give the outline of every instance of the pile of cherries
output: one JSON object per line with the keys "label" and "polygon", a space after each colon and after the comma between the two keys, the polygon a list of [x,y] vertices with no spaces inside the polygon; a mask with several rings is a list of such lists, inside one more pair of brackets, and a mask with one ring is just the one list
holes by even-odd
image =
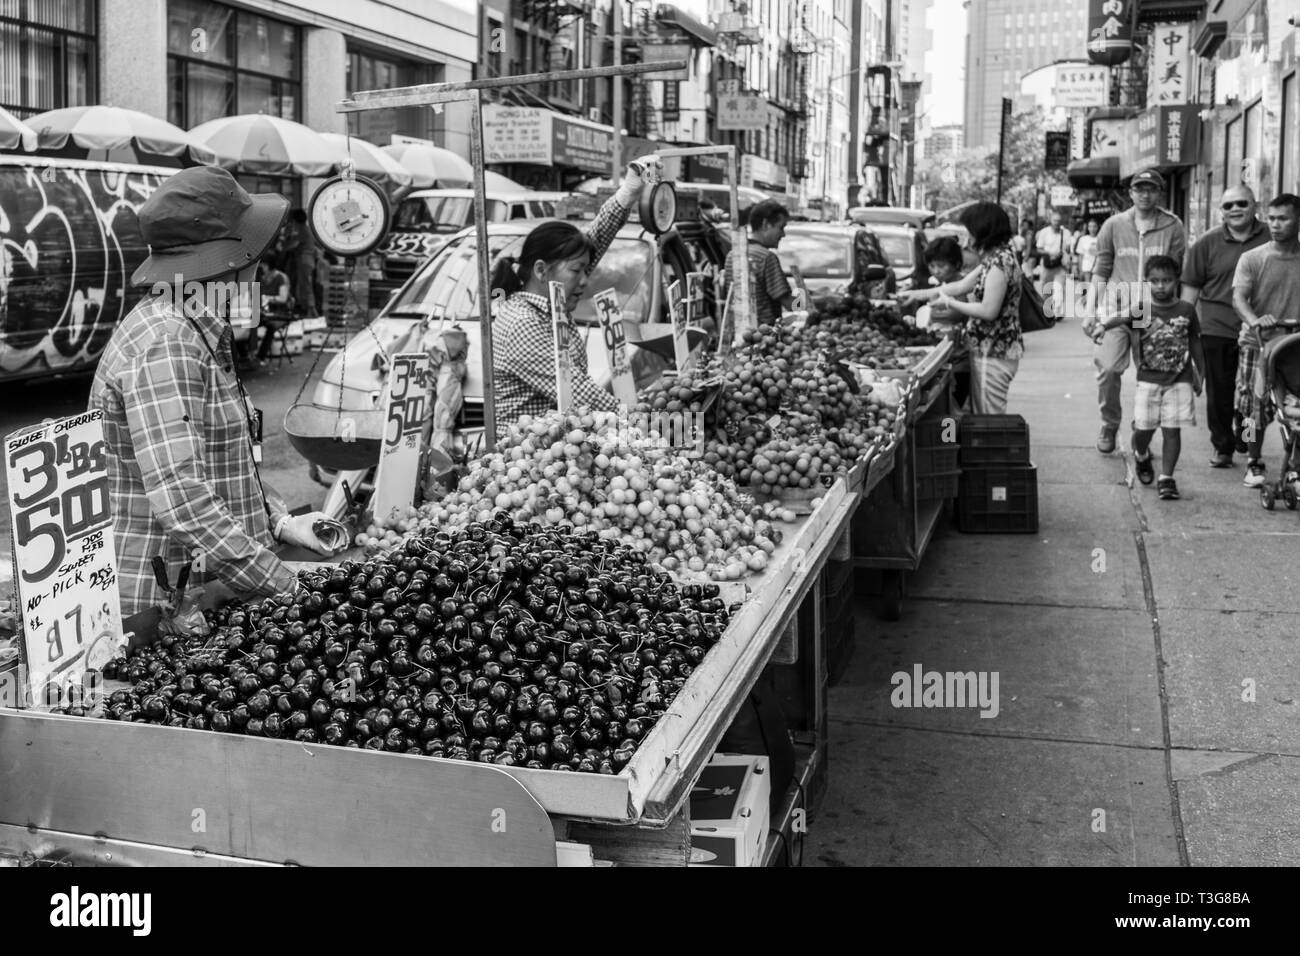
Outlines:
{"label": "pile of cherries", "polygon": [[534,768],[617,774],[725,630],[730,614],[715,584],[676,584],[639,551],[595,534],[516,523],[500,511],[490,520],[463,529],[413,536],[383,559],[345,563],[327,572],[302,571],[298,593],[212,611],[213,633],[204,638],[166,639],[111,662],[103,676],[130,681],[131,688],[110,694],[103,716],[114,719]]}

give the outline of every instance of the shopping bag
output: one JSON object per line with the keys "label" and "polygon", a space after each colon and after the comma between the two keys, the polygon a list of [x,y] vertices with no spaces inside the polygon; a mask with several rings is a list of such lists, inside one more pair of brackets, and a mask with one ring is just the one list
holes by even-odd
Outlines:
{"label": "shopping bag", "polygon": [[1048,316],[1042,297],[1027,275],[1022,273],[1021,280],[1021,292],[1019,310],[1020,325],[1022,334],[1034,332],[1052,328],[1055,323],[1054,318]]}

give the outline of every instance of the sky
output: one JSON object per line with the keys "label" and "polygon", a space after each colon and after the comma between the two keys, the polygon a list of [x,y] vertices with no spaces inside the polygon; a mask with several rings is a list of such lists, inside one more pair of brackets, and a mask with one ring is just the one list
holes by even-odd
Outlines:
{"label": "sky", "polygon": [[966,13],[961,0],[934,0],[928,12],[927,26],[933,31],[932,47],[926,56],[925,68],[931,75],[931,90],[926,99],[927,121],[933,126],[963,123],[963,115],[966,21]]}

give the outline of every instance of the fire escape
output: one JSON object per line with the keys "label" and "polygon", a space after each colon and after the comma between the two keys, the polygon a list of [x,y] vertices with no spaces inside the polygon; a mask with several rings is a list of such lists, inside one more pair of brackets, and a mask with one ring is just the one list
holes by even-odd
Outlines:
{"label": "fire escape", "polygon": [[[657,110],[652,94],[651,81],[639,75],[633,77],[631,101],[632,125],[631,131],[633,135],[647,139],[654,140],[659,137],[660,129]],[[652,16],[651,4],[636,4],[634,8],[634,16],[632,24],[632,38],[640,43],[657,41],[657,28]]]}
{"label": "fire escape", "polygon": [[[811,60],[817,49],[816,39],[807,26],[807,4],[802,4],[796,9],[787,43],[782,55],[784,62],[782,69],[787,79],[786,94],[782,99],[782,105],[792,122],[791,148],[788,165],[789,176],[794,179],[805,180],[810,174],[808,154],[808,121],[812,96],[810,88]],[[823,156],[821,161],[826,162],[828,157]]]}

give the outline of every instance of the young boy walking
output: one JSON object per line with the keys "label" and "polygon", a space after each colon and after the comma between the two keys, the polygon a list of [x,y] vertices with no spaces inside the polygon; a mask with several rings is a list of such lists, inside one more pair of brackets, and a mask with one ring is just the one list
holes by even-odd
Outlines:
{"label": "young boy walking", "polygon": [[1107,329],[1127,325],[1139,331],[1139,356],[1132,445],[1137,477],[1143,485],[1156,481],[1151,444],[1157,426],[1162,431],[1162,468],[1156,487],[1162,501],[1180,498],[1174,475],[1181,448],[1181,428],[1195,426],[1194,395],[1201,394],[1205,366],[1196,307],[1178,298],[1181,268],[1172,256],[1156,255],[1145,260],[1144,277],[1150,294],[1149,310],[1136,303],[1137,311],[1150,312],[1135,318],[1132,314],[1109,317],[1104,324]]}

